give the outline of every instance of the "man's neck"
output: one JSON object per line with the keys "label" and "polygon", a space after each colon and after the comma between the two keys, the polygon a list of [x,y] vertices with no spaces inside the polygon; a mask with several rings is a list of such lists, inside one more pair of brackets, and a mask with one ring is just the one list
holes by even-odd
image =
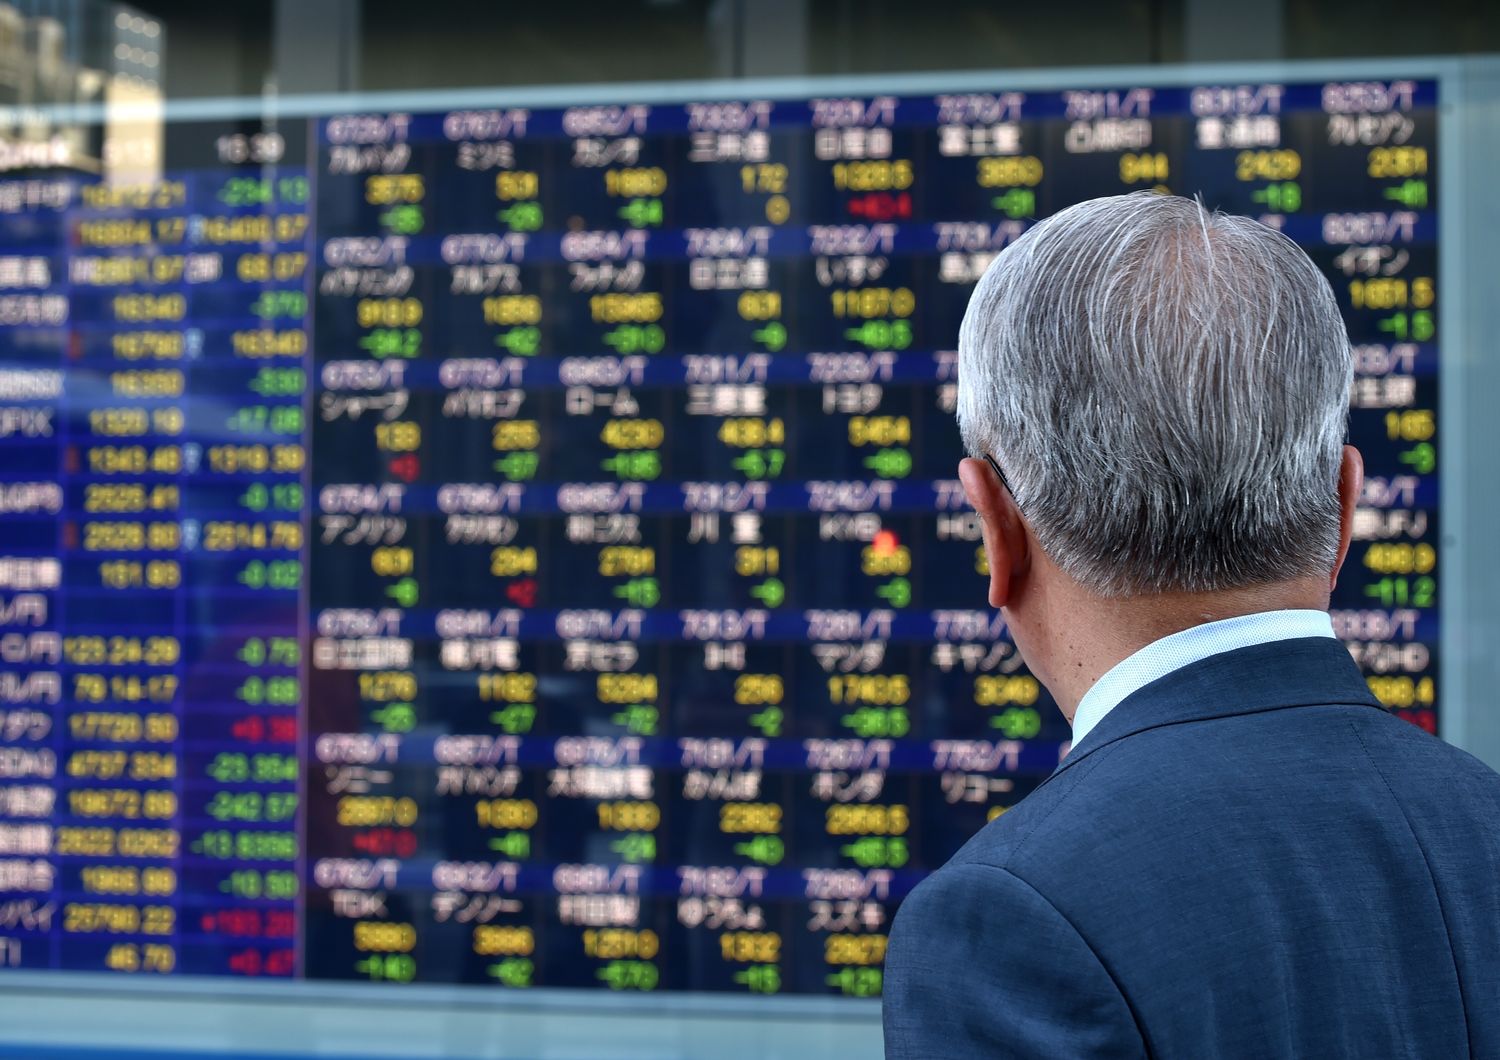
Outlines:
{"label": "man's neck", "polygon": [[1326,578],[1306,578],[1243,589],[1209,593],[1181,593],[1119,599],[1100,598],[1070,584],[1049,601],[1040,629],[1027,636],[1027,660],[1043,680],[1070,723],[1082,698],[1106,672],[1144,647],[1171,634],[1210,622],[1251,614],[1288,609],[1327,609],[1329,597]]}

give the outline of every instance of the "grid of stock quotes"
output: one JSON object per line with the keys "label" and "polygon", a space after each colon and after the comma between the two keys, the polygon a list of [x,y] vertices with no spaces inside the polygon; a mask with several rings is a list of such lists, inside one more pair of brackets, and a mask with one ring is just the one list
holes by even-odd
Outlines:
{"label": "grid of stock quotes", "polygon": [[[0,966],[612,990],[879,995],[887,931],[903,894],[1056,767],[1070,733],[985,601],[979,529],[958,488],[954,342],[969,291],[989,260],[1037,219],[1084,198],[1150,187],[1188,193],[1284,230],[1324,269],[1346,314],[1357,363],[1350,429],[1370,468],[1333,620],[1381,700],[1418,726],[1436,729],[1436,82],[1266,84],[335,115],[303,120],[169,123],[159,134],[161,178],[142,186],[55,167],[0,175]],[[106,161],[130,145],[105,128],[88,131]]]}

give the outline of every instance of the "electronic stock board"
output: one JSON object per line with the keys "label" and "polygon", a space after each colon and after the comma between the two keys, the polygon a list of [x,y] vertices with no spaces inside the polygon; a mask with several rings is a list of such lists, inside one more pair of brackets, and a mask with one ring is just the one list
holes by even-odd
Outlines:
{"label": "electronic stock board", "polygon": [[1069,730],[986,604],[978,526],[956,483],[955,340],[968,293],[988,262],[1041,216],[1093,196],[1160,187],[1259,218],[1300,243],[1332,281],[1356,351],[1350,430],[1369,472],[1333,620],[1382,702],[1428,731],[1437,728],[1437,82],[1410,80],[1266,83],[784,98],[330,113],[301,119],[167,122],[154,149],[95,128],[101,158],[160,165],[160,179],[111,182],[59,165],[0,173],[0,967],[678,992],[682,990],[877,996],[888,927],[903,894],[1058,765]]}

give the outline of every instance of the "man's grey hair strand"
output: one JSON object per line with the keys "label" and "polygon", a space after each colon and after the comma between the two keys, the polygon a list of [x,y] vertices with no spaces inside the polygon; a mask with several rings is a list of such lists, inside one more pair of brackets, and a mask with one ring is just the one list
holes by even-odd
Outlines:
{"label": "man's grey hair strand", "polygon": [[1352,380],[1352,359],[1347,334],[1329,283],[1307,255],[1287,237],[1249,218],[1211,212],[1196,200],[1144,192],[1082,202],[1040,222],[996,257],[974,290],[960,333],[958,420],[970,454],[993,454],[1004,469],[1020,509],[1047,555],[1085,588],[1107,597],[1239,588],[1333,569],[1339,540],[1338,476]]}

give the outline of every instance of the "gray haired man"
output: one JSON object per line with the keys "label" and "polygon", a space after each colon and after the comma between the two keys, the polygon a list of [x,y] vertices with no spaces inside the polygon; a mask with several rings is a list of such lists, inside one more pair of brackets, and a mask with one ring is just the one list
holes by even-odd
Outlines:
{"label": "gray haired man", "polygon": [[1358,452],[1343,442],[1353,367],[1348,339],[1329,284],[1295,243],[1252,220],[1210,212],[1193,200],[1145,193],[1083,202],[1040,223],[998,257],[975,289],[960,333],[959,422],[969,453],[958,473],[984,528],[991,605],[1001,609],[1019,650],[1075,728],[1072,748],[1056,772],[908,896],[891,932],[884,1005],[888,1057],[1500,1057],[1500,777],[1475,760],[1383,712],[1333,631],[1326,607],[1349,544],[1363,468]]}

